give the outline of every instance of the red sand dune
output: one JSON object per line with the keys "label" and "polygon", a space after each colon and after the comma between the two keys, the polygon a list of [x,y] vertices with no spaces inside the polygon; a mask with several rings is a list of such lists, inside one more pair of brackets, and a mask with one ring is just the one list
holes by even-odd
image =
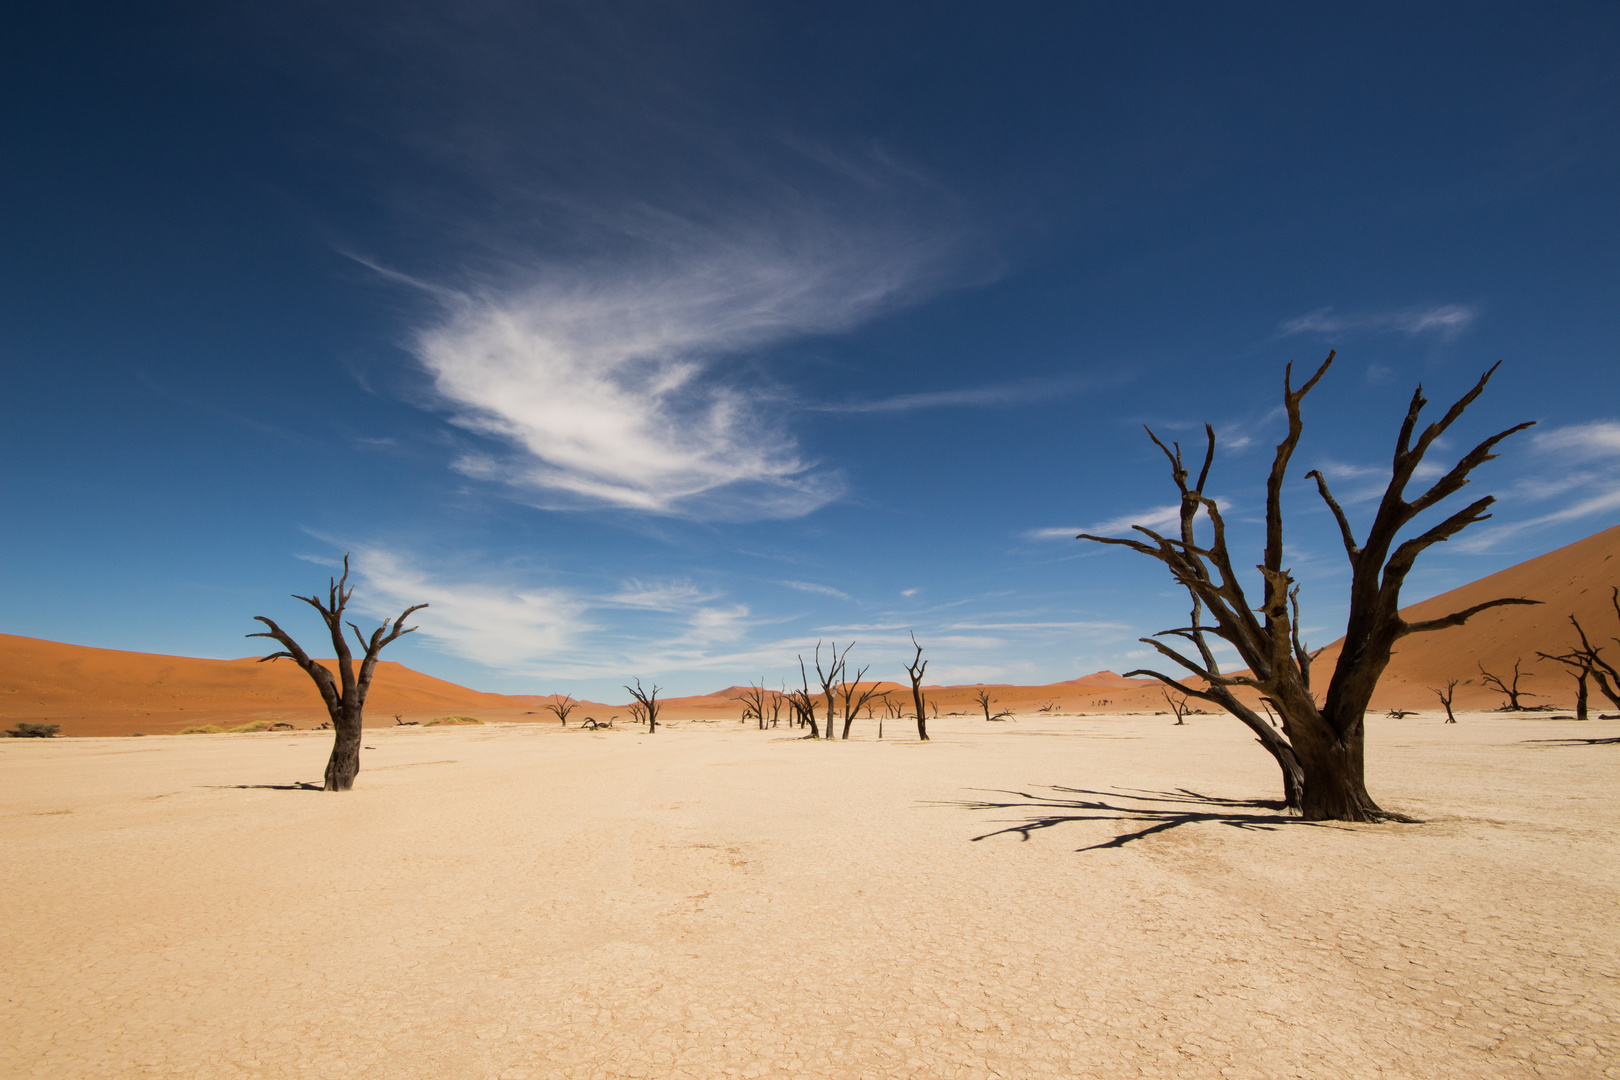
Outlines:
{"label": "red sand dune", "polygon": [[[324,709],[308,677],[291,662],[259,663],[255,658],[221,661],[91,648],[0,634],[0,724],[11,726],[20,721],[58,723],[67,735],[160,734],[203,723],[228,727],[259,720],[283,721],[308,729],[325,720]],[[1522,660],[1530,704],[1573,705],[1574,683],[1558,665],[1535,659],[1536,650],[1560,651],[1574,639],[1567,619],[1573,612],[1595,639],[1609,640],[1619,634],[1609,589],[1620,582],[1620,525],[1406,609],[1408,619],[1431,618],[1499,596],[1520,596],[1543,601],[1542,605],[1488,610],[1461,628],[1404,638],[1374,700],[1375,708],[1437,708],[1431,688],[1458,679],[1457,708],[1491,708],[1503,703],[1500,695],[1481,685],[1478,664],[1495,673],[1510,673],[1516,660]],[[368,724],[379,726],[458,713],[488,719],[557,722],[545,708],[553,697],[481,693],[387,661],[380,663],[367,706]],[[1165,708],[1158,684],[1106,671],[1044,686],[928,686],[927,697],[941,714],[980,712],[974,693],[988,689],[994,708],[1028,714],[1049,705],[1053,711],[1139,711]],[[665,700],[666,719],[740,718],[746,687],[733,686],[710,694]],[[629,718],[629,706],[582,702],[573,722],[588,716]],[[1318,659],[1318,681],[1324,685],[1339,651],[1337,641]],[[910,702],[909,685],[878,683],[897,702]],[[1594,696],[1593,708],[1609,707]]]}

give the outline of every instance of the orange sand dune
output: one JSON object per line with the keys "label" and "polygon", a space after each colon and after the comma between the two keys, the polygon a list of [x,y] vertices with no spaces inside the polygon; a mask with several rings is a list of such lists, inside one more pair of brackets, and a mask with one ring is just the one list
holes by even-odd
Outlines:
{"label": "orange sand dune", "polygon": [[[67,735],[159,734],[201,724],[232,726],[259,720],[284,721],[306,729],[325,720],[324,708],[306,675],[289,662],[259,663],[255,658],[221,661],[91,648],[0,634],[0,724],[10,726],[20,721],[58,723]],[[1529,703],[1572,707],[1575,684],[1558,665],[1535,659],[1536,650],[1559,651],[1574,639],[1567,618],[1574,613],[1597,641],[1619,634],[1609,590],[1620,581],[1620,525],[1572,544],[1405,609],[1408,620],[1431,618],[1500,596],[1522,596],[1544,602],[1535,607],[1512,607],[1484,612],[1463,627],[1404,639],[1374,698],[1375,708],[1437,708],[1432,688],[1457,678],[1457,708],[1491,708],[1503,703],[1500,695],[1482,686],[1478,666],[1505,674],[1522,658]],[[927,686],[927,699],[940,715],[980,713],[976,691],[989,691],[993,709],[1019,713],[1156,711],[1166,707],[1158,684],[1105,671],[1048,685]],[[483,719],[556,721],[544,708],[553,697],[479,692],[385,661],[381,663],[366,708],[374,726],[468,712]],[[732,686],[710,694],[665,699],[663,716],[670,721],[741,717],[746,687]],[[586,701],[573,717],[629,720],[630,706]],[[884,681],[876,685],[896,703],[910,703],[910,686]],[[1324,684],[1338,655],[1337,641],[1318,659],[1318,681]],[[1594,696],[1593,709],[1611,708]]]}
{"label": "orange sand dune", "polygon": [[[67,735],[160,734],[202,724],[232,726],[259,720],[284,721],[302,729],[326,721],[325,709],[309,677],[289,660],[261,663],[255,658],[224,661],[91,648],[11,635],[0,635],[0,722],[9,727],[20,721],[57,723]],[[469,711],[512,719],[532,712],[538,719],[550,698],[483,693],[428,676],[394,662],[381,661],[367,701],[368,724],[390,725],[397,714],[410,721]],[[335,661],[322,661],[335,672]]]}
{"label": "orange sand dune", "polygon": [[[1566,710],[1574,705],[1575,682],[1560,665],[1535,659],[1537,650],[1555,653],[1567,650],[1576,639],[1568,617],[1574,614],[1596,644],[1620,634],[1611,600],[1611,588],[1620,582],[1620,525],[1404,609],[1408,622],[1439,617],[1494,598],[1519,597],[1543,601],[1537,606],[1513,606],[1481,612],[1462,627],[1403,638],[1373,700],[1378,708],[1438,708],[1438,701],[1430,687],[1442,687],[1451,679],[1458,680],[1456,707],[1493,708],[1505,703],[1501,694],[1482,686],[1479,668],[1509,677],[1517,659],[1525,661],[1520,669],[1530,673],[1519,686],[1540,696],[1526,699],[1532,705],[1550,704]],[[1340,643],[1335,641],[1317,662],[1324,683],[1337,659]],[[1594,690],[1591,705],[1593,709],[1613,710]]]}

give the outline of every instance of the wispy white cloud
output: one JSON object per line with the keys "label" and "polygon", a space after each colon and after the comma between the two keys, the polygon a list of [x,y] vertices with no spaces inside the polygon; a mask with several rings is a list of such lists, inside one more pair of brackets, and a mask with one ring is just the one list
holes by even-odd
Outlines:
{"label": "wispy white cloud", "polygon": [[785,586],[803,592],[825,595],[844,600],[850,599],[848,594],[833,587],[820,584],[789,580],[780,582]]}
{"label": "wispy white cloud", "polygon": [[[1049,539],[1072,538],[1081,533],[1104,535],[1128,532],[1138,526],[1160,532],[1180,526],[1180,504],[1171,504],[1115,517],[1092,525],[1073,528],[1044,528],[1032,530],[1025,534],[1028,539]],[[1230,505],[1225,499],[1216,498],[1216,504],[1224,512],[1230,510]]]}
{"label": "wispy white cloud", "polygon": [[840,495],[841,478],[805,459],[780,423],[780,409],[766,386],[724,378],[717,365],[723,357],[798,335],[838,332],[940,284],[939,265],[951,238],[900,228],[786,213],[768,227],[697,226],[664,218],[640,227],[635,256],[541,273],[529,286],[497,294],[457,294],[447,302],[445,319],[418,334],[412,347],[459,426],[504,443],[506,452],[469,452],[456,465],[464,473],[529,489],[556,506],[610,506],[663,514],[787,517],[804,514]]}
{"label": "wispy white cloud", "polygon": [[527,671],[571,649],[580,635],[592,629],[583,619],[587,606],[580,598],[556,589],[512,588],[483,581],[454,580],[428,571],[408,555],[381,548],[356,548],[353,561],[355,575],[364,588],[357,591],[357,604],[374,617],[392,617],[408,606],[426,602],[431,607],[413,618],[420,636],[436,643],[447,652],[500,671]]}
{"label": "wispy white cloud", "polygon": [[620,591],[602,597],[596,602],[602,605],[665,611],[680,610],[715,598],[715,594],[702,591],[689,582],[645,583],[638,581],[626,582]]}
{"label": "wispy white cloud", "polygon": [[1606,457],[1620,457],[1620,421],[1604,420],[1560,428],[1545,429],[1532,436],[1531,443],[1533,449],[1540,452],[1557,453],[1571,460],[1588,460]]}
{"label": "wispy white cloud", "polygon": [[1432,335],[1447,338],[1454,337],[1466,330],[1478,317],[1480,309],[1471,305],[1450,304],[1422,308],[1418,307],[1378,311],[1338,314],[1330,307],[1323,307],[1279,324],[1279,337],[1303,334],[1328,335],[1360,331],[1404,334],[1410,336]]}
{"label": "wispy white cloud", "polygon": [[1076,392],[1087,384],[1084,379],[1053,379],[1049,380],[1024,380],[995,385],[955,390],[919,392],[865,400],[858,400],[809,406],[814,411],[846,413],[880,413],[913,411],[937,408],[1007,406],[1048,399]]}

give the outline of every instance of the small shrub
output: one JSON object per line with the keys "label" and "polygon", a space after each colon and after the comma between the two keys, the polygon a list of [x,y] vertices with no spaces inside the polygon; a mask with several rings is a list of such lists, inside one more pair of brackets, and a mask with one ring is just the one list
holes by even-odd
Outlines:
{"label": "small shrub", "polygon": [[209,724],[186,727],[178,733],[182,735],[195,734],[209,734],[222,733],[224,729],[216,725]]}
{"label": "small shrub", "polygon": [[426,721],[423,726],[468,725],[480,725],[485,723],[481,720],[470,716],[452,715]]}
{"label": "small shrub", "polygon": [[5,734],[9,737],[16,738],[52,738],[58,736],[60,729],[60,724],[48,724],[19,722],[16,728],[7,730]]}
{"label": "small shrub", "polygon": [[266,731],[272,729],[273,725],[270,721],[259,720],[227,729],[227,733],[249,733]]}

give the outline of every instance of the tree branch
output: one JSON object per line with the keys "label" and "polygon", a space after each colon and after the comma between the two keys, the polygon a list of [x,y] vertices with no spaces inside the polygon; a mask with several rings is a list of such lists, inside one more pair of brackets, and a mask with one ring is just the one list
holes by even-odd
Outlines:
{"label": "tree branch", "polygon": [[1428,632],[1462,625],[1471,617],[1483,611],[1496,607],[1511,605],[1538,605],[1543,601],[1520,598],[1502,598],[1479,604],[1444,617],[1415,623],[1402,623],[1401,636],[1414,633]]}

